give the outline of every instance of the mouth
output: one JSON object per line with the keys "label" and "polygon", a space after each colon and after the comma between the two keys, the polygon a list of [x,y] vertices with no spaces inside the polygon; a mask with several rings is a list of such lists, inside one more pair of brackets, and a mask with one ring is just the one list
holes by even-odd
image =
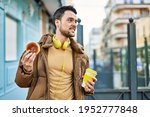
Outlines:
{"label": "mouth", "polygon": [[75,32],[75,28],[71,28],[69,29],[73,32]]}

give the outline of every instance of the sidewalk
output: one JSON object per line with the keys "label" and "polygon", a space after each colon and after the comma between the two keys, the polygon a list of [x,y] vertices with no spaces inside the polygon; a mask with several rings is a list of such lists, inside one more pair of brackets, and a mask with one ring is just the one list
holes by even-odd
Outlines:
{"label": "sidewalk", "polygon": [[18,87],[15,89],[10,92],[9,92],[2,96],[0,96],[0,100],[25,100],[26,98],[27,92],[27,88],[20,88]]}

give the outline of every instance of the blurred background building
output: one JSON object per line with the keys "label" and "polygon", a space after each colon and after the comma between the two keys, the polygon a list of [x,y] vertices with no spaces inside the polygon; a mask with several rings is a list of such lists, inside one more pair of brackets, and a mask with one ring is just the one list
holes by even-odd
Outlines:
{"label": "blurred background building", "polygon": [[104,30],[103,37],[104,47],[110,47],[112,48],[123,47],[127,46],[127,27],[128,19],[131,18],[138,19],[142,17],[149,16],[150,12],[150,1],[148,0],[109,0],[105,8],[106,12],[106,17],[103,22],[103,27],[102,29]]}
{"label": "blurred background building", "polygon": [[[110,96],[112,98],[117,91],[120,92],[120,91],[125,92],[126,89],[129,89],[129,83],[131,78],[128,77],[128,49],[127,51],[128,45],[128,34],[127,25],[129,22],[129,18],[133,18],[136,26],[136,46],[137,54],[136,52],[137,58],[137,89],[149,89],[150,83],[149,84],[150,77],[149,79],[150,69],[150,14],[150,0],[108,0],[105,9],[106,16],[103,21],[102,26],[98,29],[97,33],[93,33],[94,28],[92,29],[89,37],[90,39],[86,49],[90,57],[91,61],[90,67],[96,69],[98,73],[98,77],[97,75],[98,81],[95,87],[97,89],[97,93],[95,95],[95,99],[102,99],[102,97],[106,99]],[[121,97],[125,94],[121,93],[121,95],[117,97]],[[96,61],[95,65],[92,61]],[[106,95],[103,97],[103,94]],[[110,95],[108,96],[108,94],[112,94]],[[96,53],[93,52],[96,51]],[[99,46],[96,45],[98,44]],[[104,89],[102,90],[99,89]],[[114,89],[112,90],[109,89]]]}
{"label": "blurred background building", "polygon": [[26,89],[22,89],[17,87],[14,81],[16,72],[18,65],[19,59],[22,53],[25,49],[25,47],[28,41],[39,41],[40,37],[44,34],[48,32],[53,32],[54,28],[54,26],[52,22],[52,15],[54,11],[54,10],[63,5],[64,1],[58,0],[6,0],[0,0],[0,51],[0,72],[1,70],[0,79],[0,99],[25,99],[27,91]]}
{"label": "blurred background building", "polygon": [[[103,21],[102,32],[102,38],[101,51],[102,55],[107,55],[104,57],[109,58],[108,56],[111,56],[113,65],[113,84],[114,88],[120,88],[127,87],[128,80],[127,77],[127,29],[127,25],[129,22],[129,18],[133,18],[136,24],[137,42],[137,56],[138,54],[143,61],[144,57],[145,56],[141,57],[143,55],[139,53],[140,48],[144,48],[144,39],[143,34],[147,37],[148,44],[150,42],[149,38],[150,30],[150,24],[149,26],[150,18],[150,1],[148,0],[108,0],[108,2],[105,8],[106,13],[106,17]],[[143,74],[139,79],[139,86],[143,86],[145,85],[144,72],[144,64],[141,69],[142,69]],[[144,34],[143,33],[143,29],[144,31],[145,29]],[[112,53],[110,55],[109,51],[110,52]],[[101,57],[102,58],[105,56]]]}
{"label": "blurred background building", "polygon": [[92,58],[93,60],[92,56],[93,58],[94,51],[92,50],[96,50],[97,54],[101,53],[100,52],[100,35],[101,37],[100,32],[100,28],[94,28],[92,29],[91,30],[91,31],[89,35],[89,42],[87,46],[86,47],[87,50],[88,48],[87,52],[91,60]]}

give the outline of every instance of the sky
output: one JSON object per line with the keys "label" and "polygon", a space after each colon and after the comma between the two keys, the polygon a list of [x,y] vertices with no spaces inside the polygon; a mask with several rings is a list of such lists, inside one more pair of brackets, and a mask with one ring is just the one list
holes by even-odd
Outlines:
{"label": "sky", "polygon": [[83,34],[84,33],[83,35],[84,39],[84,45],[86,45],[89,41],[89,34],[92,28],[95,27],[101,27],[102,23],[102,20],[106,17],[105,14],[104,8],[108,0],[74,0],[74,5],[77,11],[77,16],[81,19],[81,23],[83,26],[84,30]]}

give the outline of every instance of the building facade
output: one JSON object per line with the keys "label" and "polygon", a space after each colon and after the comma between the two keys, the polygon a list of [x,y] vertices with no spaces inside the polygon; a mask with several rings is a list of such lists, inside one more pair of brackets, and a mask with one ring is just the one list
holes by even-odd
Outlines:
{"label": "building facade", "polygon": [[[100,28],[92,28],[92,29],[89,35],[89,42],[87,48],[89,50],[87,50],[89,58],[92,59],[94,50],[98,51],[95,53],[99,54],[100,52],[99,53],[100,49]],[[99,56],[98,54],[97,57]]]}
{"label": "building facade", "polygon": [[[101,49],[103,54],[104,52],[104,55],[109,56],[111,56],[107,58],[111,58],[111,62],[113,66],[113,80],[114,88],[118,88],[127,87],[128,80],[127,77],[127,69],[128,71],[127,64],[127,41],[128,43],[127,36],[127,25],[129,22],[129,18],[133,18],[136,25],[136,27],[137,55],[142,57],[142,63],[140,63],[140,69],[142,66],[142,71],[138,72],[139,78],[138,77],[139,86],[146,86],[145,82],[146,78],[145,74],[146,74],[145,66],[146,64],[145,55],[147,54],[143,54],[144,49],[144,41],[143,35],[145,34],[147,38],[147,42],[149,47],[150,39],[149,35],[150,33],[149,29],[150,27],[149,23],[150,21],[149,17],[150,15],[150,1],[148,0],[108,0],[108,2],[105,8],[106,12],[106,17],[103,21],[102,32],[103,30],[102,37],[102,42]],[[146,72],[150,72],[150,69],[149,71]],[[144,34],[143,32],[144,29]],[[139,49],[142,48],[143,48],[143,49]]]}
{"label": "building facade", "polygon": [[62,5],[61,1],[60,0],[56,0],[52,2],[47,0],[0,0],[0,51],[0,72],[1,70],[0,79],[0,99],[25,99],[26,91],[28,90],[24,89],[24,90],[17,87],[14,81],[15,80],[15,76],[18,65],[19,59],[22,53],[25,49],[26,45],[28,41],[39,41],[40,37],[44,34],[50,31],[53,31],[54,25],[53,27],[52,20],[52,13],[45,4],[50,4],[52,7],[55,2],[55,9]]}
{"label": "building facade", "polygon": [[110,48],[122,47],[127,46],[127,23],[129,22],[128,19],[130,18],[139,19],[139,17],[141,17],[145,16],[150,15],[150,1],[148,0],[109,0],[105,8],[106,12],[106,17],[103,22],[103,31],[104,29],[103,37],[104,47],[112,47]]}

